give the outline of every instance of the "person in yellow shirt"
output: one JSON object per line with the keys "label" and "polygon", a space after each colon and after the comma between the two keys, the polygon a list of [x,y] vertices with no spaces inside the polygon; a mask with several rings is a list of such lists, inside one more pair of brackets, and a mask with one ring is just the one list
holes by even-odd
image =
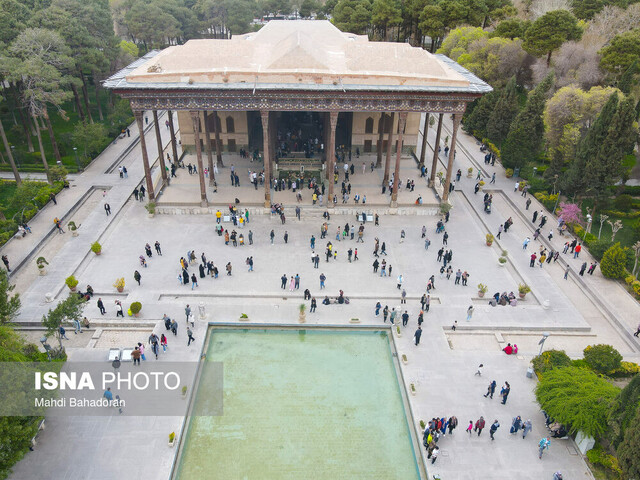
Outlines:
{"label": "person in yellow shirt", "polygon": [[222,214],[221,214],[220,210],[217,210],[216,215],[216,222],[219,224],[221,221]]}

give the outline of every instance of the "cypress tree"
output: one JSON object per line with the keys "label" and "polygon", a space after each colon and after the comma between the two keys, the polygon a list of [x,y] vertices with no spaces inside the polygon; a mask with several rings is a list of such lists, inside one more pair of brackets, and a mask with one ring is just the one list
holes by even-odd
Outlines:
{"label": "cypress tree", "polygon": [[516,86],[515,77],[512,77],[509,81],[504,89],[501,93],[489,118],[486,129],[488,138],[497,145],[501,146],[507,135],[511,125],[519,110],[518,101],[516,91]]}
{"label": "cypress tree", "polygon": [[553,73],[550,74],[530,92],[525,107],[517,116],[511,126],[507,137],[502,146],[501,153],[501,159],[505,167],[513,168],[522,166],[536,159],[542,147],[544,130],[543,114],[548,92],[553,84],[554,78]]}
{"label": "cypress tree", "polygon": [[592,190],[597,198],[608,196],[607,187],[618,181],[622,174],[623,168],[623,156],[630,152],[635,141],[634,134],[635,129],[633,124],[635,111],[633,99],[627,98],[618,104],[615,113],[606,125],[607,129],[605,138],[596,144],[597,153],[589,157],[586,161],[584,175],[588,190]]}
{"label": "cypress tree", "polygon": [[477,104],[470,113],[463,118],[464,127],[466,131],[481,138],[483,138],[487,136],[486,126],[499,97],[499,93],[495,91],[492,91],[479,99]]}
{"label": "cypress tree", "polygon": [[619,102],[617,93],[613,93],[609,98],[598,116],[592,125],[580,141],[577,148],[576,157],[570,166],[565,177],[563,189],[569,193],[576,193],[585,192],[588,186],[585,175],[585,170],[587,163],[593,160],[598,154],[599,149],[608,135],[609,126],[616,112]]}

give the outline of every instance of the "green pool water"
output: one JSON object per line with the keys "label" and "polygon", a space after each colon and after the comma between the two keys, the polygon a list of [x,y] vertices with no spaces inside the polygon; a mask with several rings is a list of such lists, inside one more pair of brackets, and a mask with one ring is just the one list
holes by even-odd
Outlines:
{"label": "green pool water", "polygon": [[[358,331],[254,329],[234,330],[213,329],[211,333],[207,353],[207,362],[224,362],[223,416],[190,417],[175,476],[179,480],[204,479],[356,479],[419,479],[420,475],[387,334],[379,331]],[[196,395],[196,404],[206,392],[201,384]]]}

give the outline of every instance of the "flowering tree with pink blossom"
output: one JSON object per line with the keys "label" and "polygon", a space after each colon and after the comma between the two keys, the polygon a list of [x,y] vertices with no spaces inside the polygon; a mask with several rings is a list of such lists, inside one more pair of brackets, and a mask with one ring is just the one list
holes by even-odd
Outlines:
{"label": "flowering tree with pink blossom", "polygon": [[577,204],[560,202],[560,215],[565,223],[580,223],[582,214],[581,209]]}

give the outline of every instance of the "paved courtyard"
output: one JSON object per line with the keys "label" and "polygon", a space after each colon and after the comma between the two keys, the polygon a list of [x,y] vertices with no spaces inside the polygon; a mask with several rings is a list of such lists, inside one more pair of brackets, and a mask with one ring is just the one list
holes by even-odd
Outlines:
{"label": "paved courtyard", "polygon": [[[552,441],[549,454],[538,460],[536,444],[546,431],[534,394],[535,380],[525,377],[531,358],[537,354],[542,331],[551,333],[544,347],[565,349],[571,357],[580,357],[585,346],[596,343],[612,343],[628,361],[640,361],[638,340],[631,336],[640,315],[639,304],[618,285],[603,278],[598,269],[593,276],[578,277],[579,264],[589,259],[584,251],[578,260],[565,256],[543,268],[529,268],[529,254],[540,247],[535,241],[523,252],[522,240],[533,233],[532,211],[542,208],[534,198],[529,212],[500,167],[485,167],[474,139],[463,134],[453,169],[482,168],[486,177],[497,171],[497,183],[490,185],[494,198],[492,214],[482,212],[482,194],[474,195],[475,178],[462,178],[451,198],[454,207],[446,227],[454,272],[459,269],[470,274],[468,286],[454,285],[454,279],[441,278],[437,256],[444,236],[435,232],[438,215],[396,215],[386,207],[389,198],[374,189],[381,170],[355,177],[380,215],[380,226],[366,222],[363,242],[334,240],[337,227],[357,226],[354,203],[331,214],[327,238],[320,240],[323,207],[301,203],[301,220],[295,219],[293,194],[282,192],[287,214],[286,224],[259,209],[263,189],[225,187],[211,207],[226,210],[230,197],[249,198],[250,223],[237,233],[253,233],[253,245],[233,247],[216,234],[214,215],[158,215],[149,219],[143,203],[134,200],[130,193],[142,178],[139,146],[127,152],[121,142],[108,148],[85,173],[72,179],[73,188],[60,194],[57,207],[48,206],[30,223],[34,233],[23,241],[12,241],[2,249],[18,267],[12,277],[22,296],[23,307],[18,320],[31,341],[37,340],[39,319],[53,305],[44,300],[48,292],[58,301],[68,294],[63,279],[74,273],[82,290],[90,283],[96,295],[84,310],[92,325],[85,341],[69,340],[69,361],[105,361],[108,348],[144,342],[151,331],[165,332],[159,318],[165,313],[181,322],[178,336],[169,335],[169,351],[157,361],[196,361],[202,349],[208,321],[238,323],[242,312],[248,315],[250,324],[298,324],[298,307],[307,288],[318,301],[318,311],[307,314],[307,325],[347,325],[352,317],[367,325],[388,326],[373,313],[376,302],[409,312],[409,324],[394,340],[398,353],[406,355],[409,363],[401,366],[404,385],[415,384],[417,394],[408,398],[419,436],[419,420],[457,415],[459,428],[439,441],[440,455],[435,464],[427,463],[428,474],[457,479],[487,478],[504,479],[507,471],[522,479],[550,479],[558,469],[568,478],[592,477],[572,440]],[[169,478],[176,450],[167,447],[167,433],[180,431],[183,417],[117,417],[52,418],[40,436],[38,447],[16,465],[11,479],[56,479]],[[178,284],[179,260],[191,250],[212,260],[220,271],[219,278],[198,278],[198,288]],[[533,291],[515,307],[492,307],[478,296],[477,283],[488,284],[489,294],[513,291],[524,281]],[[429,276],[436,275],[430,311],[426,314],[420,346],[412,344],[422,297]],[[195,343],[188,347],[183,317],[186,303],[195,309],[202,301],[208,317],[195,323]],[[197,178],[180,169],[178,179],[160,197],[171,204],[185,188],[192,188],[197,202]],[[464,433],[465,425],[483,415],[489,424],[496,418],[502,424],[493,443],[486,432],[480,437]],[[435,203],[435,196],[420,177],[413,158],[404,158],[400,178],[413,178],[426,201]],[[393,270],[389,278],[372,272],[374,238],[386,243],[387,256],[381,256]],[[507,380],[513,387],[506,406],[482,396],[493,378],[501,385]],[[51,234],[53,215],[67,220],[82,218],[78,236]],[[533,431],[526,439],[508,434],[511,418],[517,415],[533,421]],[[117,298],[126,307],[135,300],[143,303],[140,318],[116,319],[114,304]],[[326,295],[335,296],[343,289],[351,304],[321,306],[320,273],[326,274]],[[514,226],[490,247],[485,246],[484,237],[511,216]],[[162,245],[162,256],[147,258],[147,268],[139,266],[145,243]],[[300,290],[280,289],[281,275],[301,276]],[[36,276],[35,255],[45,255],[50,263],[47,276]],[[312,267],[309,240],[314,234],[321,259],[318,270]],[[403,275],[408,305],[401,305],[396,276]],[[339,255],[326,263],[324,248],[330,240]],[[121,180],[112,168],[121,163],[128,166],[129,178]],[[501,350],[509,342],[519,345],[518,356],[506,356]],[[147,148],[155,159],[155,132],[147,131]],[[228,166],[236,160],[225,157],[226,168],[220,170],[221,182],[228,183]],[[117,293],[112,283],[120,276],[127,282],[123,293]],[[414,193],[403,192],[400,201],[410,210]],[[96,297],[102,297],[108,312],[102,317],[95,305]],[[97,257],[88,248],[97,239],[104,247]],[[421,230],[424,224],[432,246],[425,250]],[[357,248],[359,260],[348,263],[347,250]],[[501,267],[497,260],[502,250],[508,250],[508,263]],[[558,249],[566,240],[556,235],[550,245]],[[252,256],[255,270],[248,273],[245,258]],[[476,307],[471,321],[465,321],[468,306]],[[143,275],[139,286],[132,277],[136,269]],[[562,279],[567,261],[572,271],[567,280]],[[482,377],[473,375],[481,362],[485,365]],[[110,203],[113,215],[105,215],[104,202]],[[233,265],[233,275],[224,274],[227,262]],[[276,234],[273,246],[268,238],[271,229]],[[164,146],[169,134],[162,128]],[[556,226],[551,217],[547,228]]]}

